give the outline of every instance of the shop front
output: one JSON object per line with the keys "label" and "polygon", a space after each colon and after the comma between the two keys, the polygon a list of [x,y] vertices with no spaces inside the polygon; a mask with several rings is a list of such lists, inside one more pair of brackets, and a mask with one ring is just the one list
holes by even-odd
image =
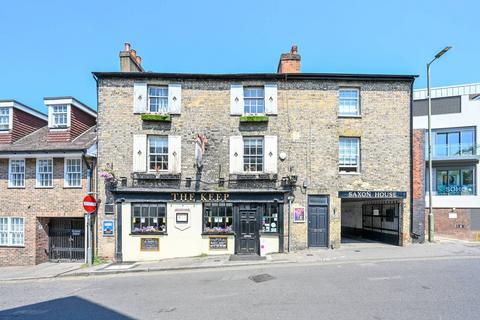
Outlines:
{"label": "shop front", "polygon": [[143,261],[179,257],[188,257],[202,255],[236,254],[241,255],[265,255],[270,253],[283,251],[283,229],[284,193],[263,191],[247,192],[232,191],[228,192],[184,192],[160,191],[139,192],[134,188],[115,191],[115,196],[117,203],[117,258],[126,261]]}
{"label": "shop front", "polygon": [[341,230],[342,242],[347,242],[351,240],[361,241],[363,239],[370,240],[397,245],[401,245],[401,235],[402,229],[404,200],[406,197],[406,192],[396,191],[342,191],[338,193],[341,200]]}

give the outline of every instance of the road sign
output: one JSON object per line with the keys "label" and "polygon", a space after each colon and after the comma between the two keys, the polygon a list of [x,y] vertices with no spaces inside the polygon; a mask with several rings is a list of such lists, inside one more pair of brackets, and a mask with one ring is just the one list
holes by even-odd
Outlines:
{"label": "road sign", "polygon": [[83,206],[85,210],[88,214],[91,214],[95,212],[97,207],[97,203],[96,199],[92,196],[91,195],[87,195],[83,200]]}

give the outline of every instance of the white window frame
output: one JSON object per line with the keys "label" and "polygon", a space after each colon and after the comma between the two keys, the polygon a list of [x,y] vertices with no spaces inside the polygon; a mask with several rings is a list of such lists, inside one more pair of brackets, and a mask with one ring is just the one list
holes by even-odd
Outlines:
{"label": "white window frame", "polygon": [[[7,124],[7,128],[0,128],[0,133],[5,132],[7,132],[11,130],[13,125],[13,108],[9,107],[0,107],[0,111],[7,110],[8,114],[8,119]],[[6,115],[0,115],[3,117]]]}
{"label": "white window frame", "polygon": [[[23,217],[6,217],[0,216],[0,219],[6,219],[6,230],[0,229],[0,233],[5,233],[6,235],[6,243],[0,242],[0,247],[24,247],[25,243],[25,218]],[[13,231],[13,225],[12,221],[15,219],[21,219],[22,221],[22,230],[18,231]],[[13,235],[14,233],[21,234],[22,242],[20,243],[13,243]]]}
{"label": "white window frame", "polygon": [[[356,88],[343,87],[338,90],[338,109],[339,117],[359,117],[361,116],[360,89]],[[341,98],[340,97],[342,91],[353,91],[357,92],[357,97],[356,102],[357,100],[356,107],[356,113],[343,113],[342,110]],[[354,100],[350,98],[349,100]]]}
{"label": "white window frame", "polygon": [[[74,157],[70,158],[65,158],[64,161],[64,188],[82,188],[82,173],[83,175],[82,168],[83,164],[82,163],[82,158]],[[74,173],[78,173],[80,174],[79,185],[70,185],[68,180],[67,178],[68,174],[67,170],[68,166],[67,167],[68,160],[79,160],[80,162],[80,171],[78,172],[71,172]]]}
{"label": "white window frame", "polygon": [[[54,169],[53,158],[37,158],[36,161],[36,188],[53,188],[53,175]],[[40,161],[50,161],[51,163],[51,172],[40,172],[39,167],[40,169],[39,165]],[[50,174],[51,176],[51,185],[42,185],[41,182],[41,174]]]}
{"label": "white window frame", "polygon": [[[265,171],[265,138],[261,136],[244,136],[243,139],[243,149],[245,149],[245,140],[249,140],[258,139],[262,141],[262,170],[260,171],[246,171],[245,168],[245,158],[246,156],[244,151],[243,155],[243,159],[242,160],[243,164],[243,168],[242,168],[244,173],[251,174],[264,173]],[[254,155],[247,155],[249,156],[253,156],[254,158]]]}
{"label": "white window frame", "polygon": [[156,153],[152,155],[166,156],[167,158],[167,169],[162,169],[158,170],[158,172],[167,172],[169,171],[169,152],[170,152],[169,148],[169,144],[168,140],[169,140],[168,136],[156,135],[148,135],[147,138],[147,171],[150,172],[157,172],[157,170],[153,169],[150,169],[150,155],[151,157],[150,148],[150,139],[153,138],[158,138],[165,139],[167,147],[167,152],[165,153]]}
{"label": "white window frame", "polygon": [[[25,184],[26,166],[26,162],[25,158],[11,158],[10,160],[9,158],[8,177],[8,187],[11,188],[25,188]],[[13,185],[12,174],[12,163],[15,161],[23,161],[23,173],[22,172],[18,172],[14,174],[23,174],[23,177],[22,184],[21,186]]]}
{"label": "white window frame", "polygon": [[[169,112],[169,86],[167,85],[153,85],[147,87],[147,112],[151,114],[168,114]],[[167,103],[164,111],[152,111],[150,102],[151,98],[157,98],[161,100],[165,99]],[[151,96],[150,93],[150,89],[152,89],[155,88],[166,89],[166,95],[164,96]]]}
{"label": "white window frame", "polygon": [[[339,169],[339,173],[344,174],[356,174],[360,173],[361,165],[361,141],[360,137],[340,137],[339,140]],[[349,140],[353,140],[357,141],[356,150],[356,164],[342,164],[340,158],[341,160],[341,140],[343,140],[344,139]],[[352,168],[356,170],[348,171],[342,170],[342,168]]]}
{"label": "white window frame", "polygon": [[[71,105],[69,104],[60,104],[56,105],[50,105],[48,109],[49,111],[48,120],[49,118],[49,128],[60,131],[65,130],[71,126]],[[66,111],[67,121],[65,125],[58,125],[55,123],[54,110],[55,107],[59,107],[62,106],[66,107]]]}
{"label": "white window frame", "polygon": [[[244,86],[243,89],[243,104],[244,102],[242,113],[243,111],[243,115],[265,115],[266,113],[265,94],[265,87],[263,86]],[[259,99],[263,99],[263,112],[249,113],[245,112],[246,106],[246,102],[249,100],[261,100]],[[250,89],[262,89],[263,91],[263,98],[255,97],[246,97],[245,95],[245,91]],[[258,105],[257,108],[258,110]]]}

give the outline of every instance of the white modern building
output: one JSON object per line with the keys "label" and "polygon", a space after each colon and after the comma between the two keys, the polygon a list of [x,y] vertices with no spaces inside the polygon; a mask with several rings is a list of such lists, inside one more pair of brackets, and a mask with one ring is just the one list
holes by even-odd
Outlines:
{"label": "white modern building", "polygon": [[[478,142],[480,138],[479,130],[480,122],[480,83],[454,86],[432,88],[431,92],[432,100],[432,134],[433,188],[432,202],[435,218],[435,228],[437,233],[458,238],[480,240],[480,195],[478,183],[480,176],[479,168],[480,150]],[[414,129],[425,129],[425,178],[424,182],[425,190],[425,203],[427,209],[429,205],[428,192],[428,154],[427,150],[428,142],[428,110],[427,89],[414,90],[413,123]]]}

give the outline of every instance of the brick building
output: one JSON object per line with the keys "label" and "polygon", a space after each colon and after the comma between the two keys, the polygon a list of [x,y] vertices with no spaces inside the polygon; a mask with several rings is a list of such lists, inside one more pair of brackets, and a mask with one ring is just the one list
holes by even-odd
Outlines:
{"label": "brick building", "polygon": [[[480,177],[479,168],[480,150],[478,144],[480,137],[478,130],[480,123],[480,84],[468,84],[446,87],[432,88],[431,92],[432,100],[432,200],[435,233],[444,236],[467,240],[475,240],[480,241],[480,196],[477,182]],[[423,161],[418,162],[414,168],[417,173],[415,184],[423,188],[424,202],[427,209],[425,215],[425,226],[428,226],[428,208],[429,204],[428,189],[428,154],[427,150],[428,128],[428,99],[426,89],[414,90],[413,121],[414,128],[423,137],[415,144],[418,154],[424,153]]]}
{"label": "brick building", "polygon": [[94,170],[96,162],[96,112],[72,97],[60,97],[56,98],[45,98],[44,102],[48,109],[48,116],[18,102],[13,100],[0,100],[0,192],[2,203],[0,207],[0,265],[29,265],[49,261],[68,261],[83,260],[85,256],[85,226],[82,199],[89,190],[95,190]]}
{"label": "brick building", "polygon": [[176,74],[145,72],[136,53],[127,45],[120,55],[122,72],[94,72],[98,93],[98,170],[107,169],[115,178],[105,174],[107,181],[99,183],[99,222],[116,223],[115,237],[99,235],[97,253],[101,256],[127,261],[207,254],[261,254],[314,247],[339,247],[345,238],[370,238],[404,246],[410,242],[412,205],[411,190],[411,109],[413,76],[404,75],[325,74],[300,73],[301,58],[295,45],[289,53],[281,55],[277,73],[237,74]]}

